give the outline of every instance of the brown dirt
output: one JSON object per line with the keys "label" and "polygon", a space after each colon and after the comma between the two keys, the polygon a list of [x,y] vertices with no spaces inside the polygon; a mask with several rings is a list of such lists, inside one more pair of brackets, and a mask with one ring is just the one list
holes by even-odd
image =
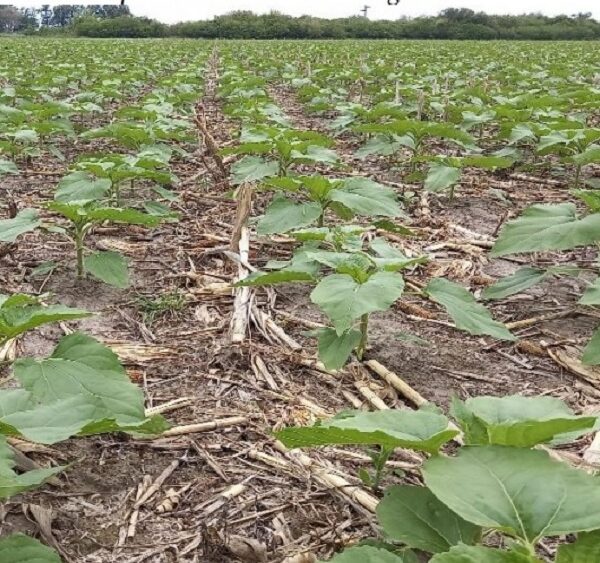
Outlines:
{"label": "brown dirt", "polygon": [[[42,280],[28,280],[31,267],[53,258],[60,266],[43,287],[63,303],[97,311],[98,316],[72,325],[105,340],[159,346],[174,350],[158,360],[140,355],[126,362],[131,377],[144,388],[149,407],[187,396],[190,404],[165,416],[175,425],[198,423],[241,414],[249,422],[211,432],[147,441],[115,435],[73,440],[53,447],[54,454],[31,454],[40,464],[66,461],[73,464],[61,478],[61,487],[50,486],[5,503],[1,527],[2,535],[21,529],[36,533],[38,527],[23,516],[24,502],[51,508],[54,517],[52,530],[66,560],[76,563],[200,561],[210,563],[238,560],[225,545],[233,535],[257,541],[267,561],[280,562],[287,555],[309,550],[326,557],[345,544],[374,533],[371,515],[335,491],[326,490],[304,469],[292,464],[292,472],[273,468],[256,459],[256,450],[286,460],[275,450],[271,429],[309,422],[322,412],[331,414],[350,407],[342,391],[358,394],[354,383],[360,379],[392,407],[407,405],[392,389],[354,364],[335,377],[302,364],[314,358],[314,342],[303,336],[303,320],[324,321],[309,300],[307,287],[278,288],[277,307],[301,319],[298,323],[273,314],[290,335],[306,346],[296,353],[266,341],[253,327],[250,339],[241,346],[231,346],[226,335],[233,297],[203,291],[204,283],[232,280],[236,268],[215,248],[227,246],[236,212],[221,186],[191,180],[199,166],[179,161],[174,172],[181,178],[182,220],[150,232],[125,227],[92,234],[92,246],[112,239],[128,245],[135,275],[133,288],[122,293],[90,280],[74,282],[70,247],[58,239],[38,232],[21,238],[14,251],[0,261],[0,281],[9,290],[39,291]],[[543,393],[564,399],[579,409],[597,402],[594,391],[546,357],[533,356],[517,350],[514,345],[469,336],[433,321],[448,321],[439,309],[412,296],[409,301],[430,311],[435,319],[409,317],[400,307],[372,318],[372,345],[367,356],[383,363],[429,400],[445,408],[453,394],[465,397],[482,394]],[[568,197],[564,189],[478,175],[464,181],[454,202],[431,197],[431,218],[422,238],[406,243],[417,251],[449,238],[448,224],[458,224],[480,234],[493,234],[507,214],[514,216],[531,201],[556,201]],[[507,322],[559,310],[576,310],[575,281],[564,279],[549,281],[493,309],[496,317]],[[507,275],[521,264],[453,250],[435,252],[449,277],[479,291],[476,277]],[[589,337],[596,320],[577,314],[566,319],[537,323],[516,333],[536,343]],[[182,460],[156,496],[141,509],[135,536],[118,545],[119,534],[127,529],[137,487],[146,475],[156,478],[171,462]],[[187,297],[185,309],[167,314],[145,327],[136,296],[154,296],[177,289]],[[33,204],[49,198],[54,186],[53,177],[35,176],[15,180],[10,187],[17,200]],[[321,118],[306,115],[290,90],[274,88],[272,95],[299,127],[323,130]],[[354,171],[403,183],[400,175],[383,169],[377,158],[358,164],[348,151],[357,141],[350,137],[340,140],[337,148]],[[62,332],[53,325],[26,336],[19,342],[19,354],[48,354]],[[311,457],[327,467],[337,467],[355,485],[360,462],[345,459],[336,449],[309,452]],[[209,121],[219,143],[226,143],[231,125],[212,107]],[[182,491],[180,504],[171,512],[160,513],[155,509],[170,488]],[[221,492],[238,483],[246,486],[243,493],[214,511],[209,510]],[[257,356],[263,359],[277,386],[274,390],[251,366]],[[250,261],[261,264],[274,248],[254,241]],[[487,186],[503,184],[511,205],[488,193]],[[427,341],[425,348],[398,339],[402,333],[411,333]],[[407,277],[418,283],[431,274],[430,266]],[[574,253],[572,258],[584,263],[595,257]],[[59,174],[61,165],[50,160],[46,166]],[[268,307],[264,292],[257,292],[259,305]],[[552,264],[558,258],[547,254],[538,259]],[[420,208],[416,202],[408,209],[414,217]],[[275,249],[286,255],[288,245]],[[265,200],[256,202],[257,213]]]}

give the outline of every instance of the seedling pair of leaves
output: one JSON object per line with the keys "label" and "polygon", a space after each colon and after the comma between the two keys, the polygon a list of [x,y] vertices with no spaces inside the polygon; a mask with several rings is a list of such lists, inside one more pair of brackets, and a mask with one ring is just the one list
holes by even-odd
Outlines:
{"label": "seedling pair of leaves", "polygon": [[[311,295],[311,300],[325,313],[332,323],[332,328],[319,329],[313,333],[318,339],[319,357],[328,369],[340,369],[348,360],[354,351],[360,360],[367,349],[369,318],[372,313],[387,310],[402,296],[404,289],[404,280],[398,272],[423,262],[425,258],[409,259],[383,239],[375,238],[369,242],[368,251],[364,251],[360,228],[346,226],[345,230],[305,229],[292,234],[297,238],[307,241],[294,255],[289,263],[267,264],[276,271],[269,273],[258,272],[243,281],[240,285],[269,285],[294,282],[315,283],[319,278],[324,267],[335,272],[320,279]],[[475,335],[488,335],[498,339],[515,340],[513,336],[502,323],[495,321],[487,309],[476,301],[473,295],[461,286],[444,279],[434,279],[425,289],[424,294],[444,307],[455,322],[457,328]],[[317,247],[324,243],[335,250],[321,250]]]}
{"label": "seedling pair of leaves", "polygon": [[57,187],[56,199],[63,202],[109,198],[113,200],[117,206],[121,205],[120,191],[121,185],[128,180],[132,189],[136,180],[149,180],[161,186],[171,185],[177,178],[167,169],[172,153],[169,147],[162,145],[146,146],[135,156],[118,154],[102,156],[89,156],[81,158],[75,165],[75,171],[63,178]]}
{"label": "seedling pair of leaves", "polygon": [[403,214],[394,190],[366,178],[358,177],[342,179],[333,179],[317,175],[312,176],[294,176],[274,178],[265,181],[262,187],[300,196],[308,201],[299,203],[278,193],[267,209],[265,215],[260,218],[257,225],[257,233],[261,235],[284,233],[316,224],[323,228],[327,211],[331,211],[333,215],[343,220],[350,220],[356,216],[375,217],[397,217]]}
{"label": "seedling pair of leaves", "polygon": [[191,140],[191,136],[189,132],[189,123],[185,121],[168,119],[164,118],[151,123],[125,122],[115,122],[104,127],[91,130],[82,134],[81,137],[87,140],[102,138],[110,139],[123,146],[130,149],[140,150],[144,145],[154,145],[162,141],[186,141]]}
{"label": "seedling pair of leaves", "polygon": [[12,339],[28,331],[48,323],[73,320],[91,316],[88,312],[78,309],[71,308],[60,305],[45,306],[40,298],[22,294],[4,295],[0,294],[0,346]]}
{"label": "seedling pair of leaves", "polygon": [[[536,205],[529,207],[517,218],[505,224],[491,252],[492,256],[500,256],[517,253],[557,250],[566,250],[582,246],[597,244],[600,240],[600,214],[596,206],[598,199],[594,192],[580,191],[574,192],[594,211],[582,217],[577,216],[576,206],[571,203]],[[546,272],[525,269],[503,280],[488,290],[488,296],[509,295],[526,289],[546,277]],[[584,364],[600,365],[600,330],[597,330],[584,350],[583,357]],[[580,304],[594,306],[600,304],[600,299],[598,289],[599,283],[596,279],[582,297]],[[551,269],[548,274],[557,272]]]}
{"label": "seedling pair of leaves", "polygon": [[432,192],[439,192],[448,190],[450,199],[453,199],[456,185],[460,182],[464,168],[477,168],[485,170],[493,170],[507,168],[513,165],[514,161],[510,158],[497,156],[472,155],[461,157],[437,157],[425,158],[425,160],[432,161],[424,183],[425,190]]}
{"label": "seedling pair of leaves", "polygon": [[556,130],[547,135],[541,137],[537,149],[539,154],[544,155],[554,153],[562,156],[564,162],[574,165],[575,169],[573,184],[575,188],[579,188],[581,181],[581,175],[583,167],[592,164],[596,164],[600,163],[600,129],[591,128],[581,129]]}
{"label": "seedling pair of leaves", "polygon": [[48,209],[60,215],[69,221],[69,225],[66,229],[58,226],[51,227],[52,231],[62,233],[72,241],[75,246],[77,275],[81,280],[87,273],[107,284],[123,289],[129,286],[129,278],[128,263],[126,259],[121,253],[110,251],[103,251],[90,253],[85,244],[85,239],[93,227],[107,221],[116,223],[154,227],[162,223],[163,217],[149,214],[130,208],[107,207],[97,201],[87,201],[83,200],[66,203],[59,201],[52,202],[47,205]]}
{"label": "seedling pair of leaves", "polygon": [[[244,183],[256,182],[270,177],[287,175],[292,165],[318,163],[336,165],[339,159],[335,151],[329,148],[334,143],[331,139],[313,131],[305,131],[262,126],[261,128],[243,129],[238,146],[222,150],[221,154],[243,154],[247,156],[238,161],[231,167],[232,183],[238,185]],[[270,155],[267,157],[257,155]]]}
{"label": "seedling pair of leaves", "polygon": [[423,154],[426,140],[435,138],[450,141],[462,147],[471,149],[475,148],[473,139],[471,135],[451,124],[428,122],[413,120],[399,120],[388,123],[360,125],[354,128],[356,131],[369,134],[376,134],[355,154],[361,158],[374,154],[389,156],[396,154],[400,149],[405,148],[411,153],[410,161],[411,169],[415,170],[418,158]]}
{"label": "seedling pair of leaves", "polygon": [[[276,433],[279,440],[291,448],[330,445],[378,446],[383,449],[408,448],[433,455],[423,466],[422,471],[425,487],[396,486],[389,489],[376,510],[387,545],[354,547],[333,559],[337,563],[385,563],[418,562],[418,552],[433,554],[432,562],[443,563],[540,563],[535,554],[536,545],[544,538],[579,533],[577,542],[559,547],[556,563],[591,562],[600,552],[600,494],[594,477],[556,461],[545,451],[529,449],[541,444],[563,443],[594,430],[599,425],[595,416],[577,416],[562,402],[553,398],[512,396],[503,398],[483,397],[453,402],[452,413],[461,430],[465,446],[453,457],[438,454],[440,448],[459,434],[455,426],[450,426],[447,418],[430,407],[419,411],[395,410],[367,413],[360,411],[344,413],[310,428],[288,428]],[[506,535],[508,549],[492,549],[480,544],[489,531]],[[399,544],[406,546],[400,554]]]}

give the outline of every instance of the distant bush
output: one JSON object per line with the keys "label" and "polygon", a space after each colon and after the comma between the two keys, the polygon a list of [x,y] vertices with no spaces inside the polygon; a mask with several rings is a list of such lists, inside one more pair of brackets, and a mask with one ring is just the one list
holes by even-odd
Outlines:
{"label": "distant bush", "polygon": [[97,18],[88,16],[77,19],[72,26],[73,31],[76,36],[103,38],[139,38],[162,37],[168,35],[168,26],[152,19],[140,17],[122,16],[106,19]]}

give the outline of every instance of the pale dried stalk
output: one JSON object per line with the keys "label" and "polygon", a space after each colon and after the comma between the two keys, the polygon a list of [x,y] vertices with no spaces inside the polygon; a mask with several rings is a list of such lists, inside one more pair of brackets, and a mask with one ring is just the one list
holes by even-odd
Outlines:
{"label": "pale dried stalk", "polygon": [[375,360],[366,361],[367,366],[395,389],[403,396],[408,399],[414,404],[419,407],[427,403],[428,401],[409,385],[394,373],[389,370],[384,366]]}
{"label": "pale dried stalk", "polygon": [[595,434],[595,436],[592,442],[589,446],[584,453],[583,458],[588,464],[596,466],[600,466],[600,432]]}
{"label": "pale dried stalk", "polygon": [[236,416],[223,419],[219,419],[207,422],[195,424],[179,426],[168,429],[160,436],[162,438],[172,436],[176,436],[195,433],[209,432],[219,429],[246,423],[248,419],[242,416]]}
{"label": "pale dried stalk", "polygon": [[298,450],[290,451],[281,442],[276,442],[275,447],[284,454],[291,460],[297,463],[311,474],[322,486],[336,491],[349,497],[366,509],[371,512],[375,512],[379,500],[359,487],[351,484],[344,478],[326,471],[326,469],[318,465],[315,461],[305,454]]}
{"label": "pale dried stalk", "polygon": [[[251,294],[250,287],[240,287],[235,290],[234,308],[231,320],[230,337],[232,343],[240,343],[244,341],[246,335],[250,312]],[[248,261],[250,233],[248,228],[245,225],[242,229],[239,242],[240,263],[238,265],[238,281],[243,281],[249,274],[249,270],[242,264]]]}
{"label": "pale dried stalk", "polygon": [[154,407],[146,408],[145,413],[146,417],[151,417],[157,415],[162,414],[188,406],[192,404],[194,398],[188,397],[181,397],[160,405]]}
{"label": "pale dried stalk", "polygon": [[138,509],[146,503],[160,488],[163,484],[172,474],[177,468],[185,457],[185,456],[171,462],[155,480],[150,487],[145,490],[139,499],[137,499],[134,505],[134,510]]}
{"label": "pale dried stalk", "polygon": [[389,410],[389,408],[382,399],[378,396],[367,386],[360,382],[355,382],[355,386],[357,390],[361,393],[370,404],[379,410]]}
{"label": "pale dried stalk", "polygon": [[219,493],[212,502],[210,502],[203,512],[203,516],[206,517],[213,514],[233,499],[244,493],[248,487],[243,484],[235,484]]}

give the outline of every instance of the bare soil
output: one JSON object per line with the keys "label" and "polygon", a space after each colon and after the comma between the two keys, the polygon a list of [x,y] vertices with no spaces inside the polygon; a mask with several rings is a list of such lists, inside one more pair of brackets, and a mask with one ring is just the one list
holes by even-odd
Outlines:
{"label": "bare soil", "polygon": [[[95,311],[98,315],[77,324],[46,327],[20,340],[17,353],[39,356],[49,353],[66,328],[79,328],[114,346],[124,360],[131,378],[144,388],[149,408],[182,398],[190,399],[180,408],[165,414],[174,426],[242,416],[247,422],[211,431],[145,441],[119,435],[80,439],[28,453],[38,464],[71,463],[56,485],[5,502],[0,515],[0,534],[26,530],[57,546],[67,563],[282,561],[288,556],[306,552],[325,558],[345,545],[375,534],[373,515],[339,491],[324,488],[310,470],[278,451],[271,434],[273,428],[306,423],[351,407],[349,397],[372,409],[359,387],[367,387],[392,408],[414,406],[359,363],[332,376],[314,367],[315,342],[303,335],[308,322],[325,322],[309,299],[309,287],[278,287],[274,304],[262,290],[255,299],[304,349],[296,351],[266,339],[254,325],[246,342],[236,347],[229,344],[228,329],[233,300],[231,292],[214,292],[214,284],[232,281],[238,268],[224,256],[235,220],[235,206],[222,185],[215,184],[200,164],[177,163],[174,171],[180,179],[181,220],[149,232],[131,227],[97,229],[90,239],[93,247],[106,248],[117,245],[130,257],[135,278],[131,290],[118,291],[91,280],[75,281],[70,243],[40,232],[23,236],[0,260],[0,284],[9,291],[50,292],[58,302]],[[543,394],[562,398],[579,410],[598,405],[599,391],[553,361],[548,354],[535,355],[514,344],[471,337],[448,326],[448,319],[439,309],[413,295],[406,305],[374,317],[368,359],[375,359],[400,376],[422,396],[445,409],[452,396]],[[502,222],[533,202],[567,200],[567,189],[532,176],[531,182],[492,175],[467,175],[454,199],[429,197],[427,214],[419,196],[406,209],[420,231],[419,238],[397,243],[415,253],[452,240],[460,246],[436,249],[436,261],[408,276],[414,284],[442,274],[478,292],[495,278],[512,273],[528,260],[489,260],[486,249],[473,244],[452,230],[454,224],[479,234],[494,236]],[[546,344],[580,345],[599,322],[576,308],[583,279],[553,279],[492,309],[497,319],[510,322],[563,312],[568,317],[534,321],[514,333],[543,350]],[[65,165],[49,158],[41,171],[12,179],[11,196],[25,206],[36,206],[49,199]],[[345,135],[336,145],[352,172],[396,183],[400,192],[416,188],[402,184],[401,173],[387,170],[377,158],[358,162],[352,155],[357,140]],[[307,452],[314,462],[360,486],[357,469],[368,466],[348,450],[327,449]],[[183,310],[169,311],[146,325],[138,296],[156,297],[177,290],[186,297]],[[290,90],[273,87],[272,95],[298,127],[325,131],[324,120],[306,114]],[[178,464],[153,498],[140,508],[135,528],[131,526],[137,487],[147,477],[155,479],[176,460]],[[253,241],[250,262],[259,265],[274,254],[289,255],[290,245]],[[218,143],[225,144],[234,128],[208,99],[209,121]],[[30,269],[51,259],[60,267],[47,278],[30,279]],[[43,530],[32,515],[31,504],[51,512],[51,530]],[[595,253],[575,252],[569,258],[583,266],[596,258]],[[158,507],[174,492],[180,497],[170,511],[161,512]],[[534,256],[537,263],[558,263],[557,255]],[[282,461],[280,467],[267,464],[261,453]],[[578,458],[588,442],[582,441],[570,452]],[[255,216],[264,207],[265,195],[255,200]],[[260,359],[273,379],[269,382],[256,364]],[[421,345],[406,340],[407,333],[426,341]],[[489,189],[502,189],[505,201]],[[405,479],[415,481],[417,475],[409,471]],[[233,490],[237,494],[228,499],[221,494]],[[387,483],[401,479],[390,474]]]}

